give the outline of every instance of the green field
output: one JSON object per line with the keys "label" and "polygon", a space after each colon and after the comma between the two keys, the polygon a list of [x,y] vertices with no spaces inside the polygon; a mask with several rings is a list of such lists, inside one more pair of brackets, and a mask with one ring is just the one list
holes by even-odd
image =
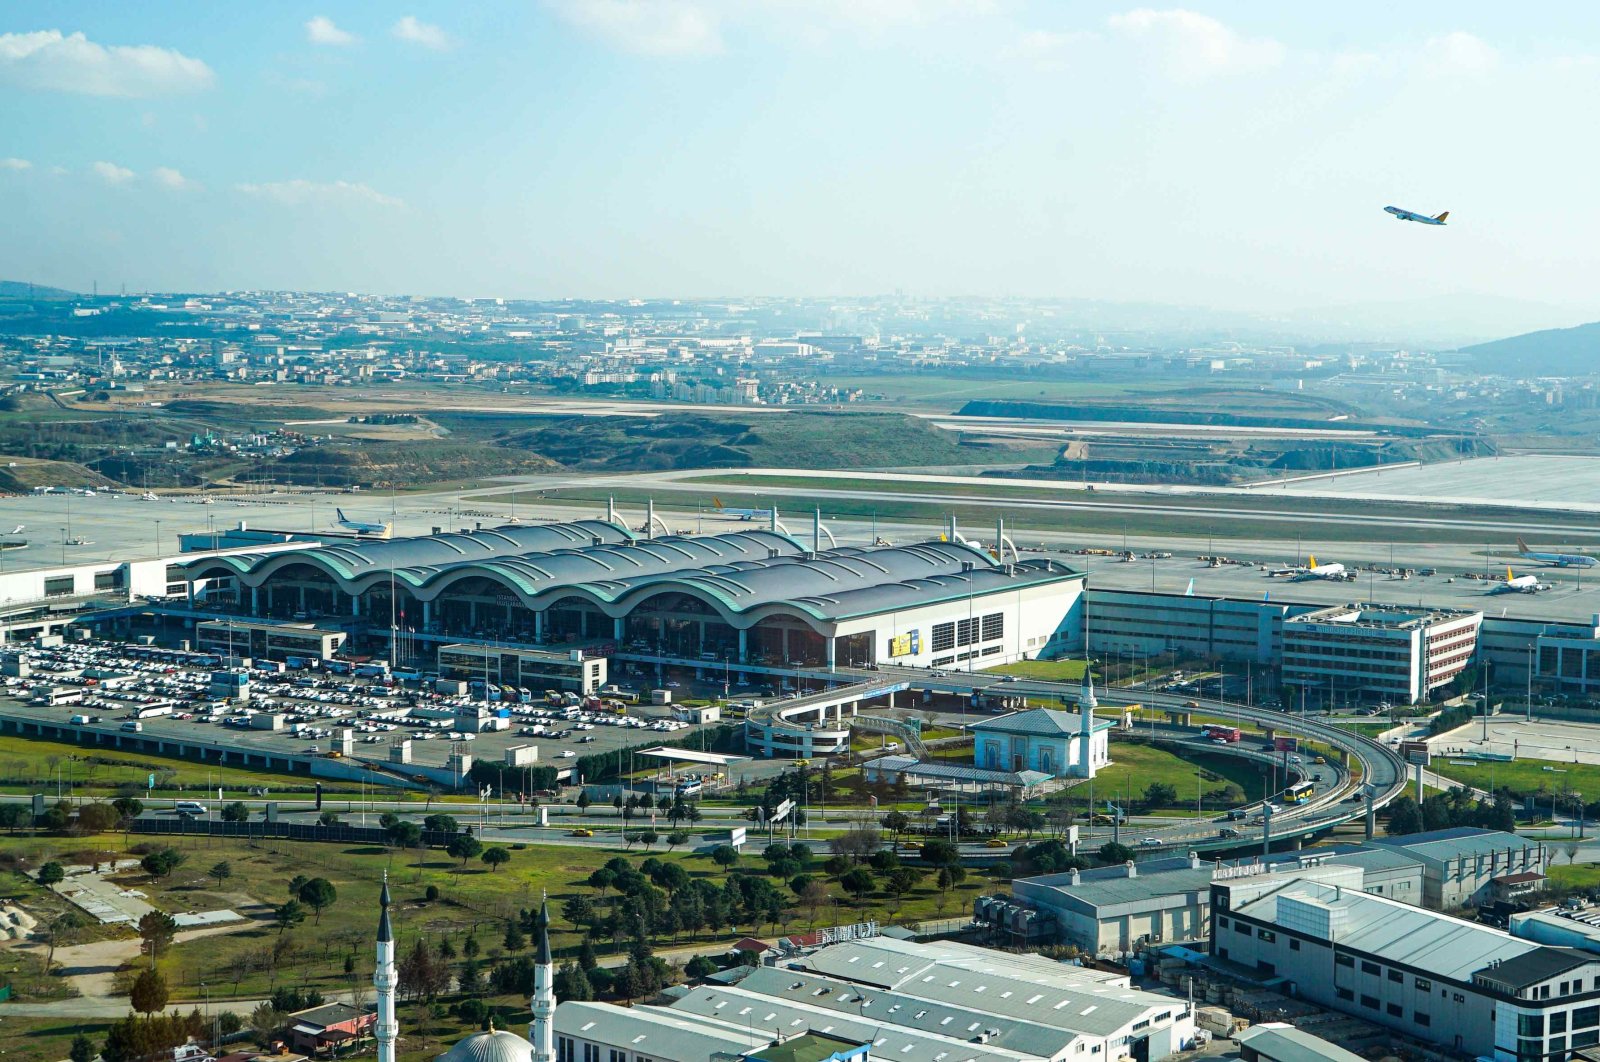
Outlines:
{"label": "green field", "polygon": [[1021,661],[986,669],[985,673],[1005,674],[1032,680],[1077,683],[1081,683],[1087,665],[1085,661],[1080,659],[1045,660]]}
{"label": "green field", "polygon": [[[1172,785],[1178,794],[1177,802],[1149,810],[1157,812],[1168,810],[1193,813],[1198,777],[1202,794],[1213,792],[1230,783],[1239,785],[1248,801],[1263,798],[1267,782],[1252,764],[1233,757],[1208,754],[1187,754],[1184,758],[1167,749],[1141,743],[1114,740],[1111,746],[1112,765],[1098,771],[1093,788],[1096,804],[1103,806],[1103,801],[1121,799],[1131,808],[1138,808],[1140,797],[1152,782]],[[1086,800],[1090,789],[1085,781],[1068,790],[1074,800]],[[1206,806],[1230,806],[1210,800]]]}
{"label": "green field", "polygon": [[1517,796],[1555,795],[1570,791],[1585,793],[1588,799],[1600,798],[1600,765],[1566,763],[1526,758],[1510,762],[1481,762],[1474,766],[1458,766],[1447,758],[1434,756],[1429,768],[1443,776],[1472,785],[1476,788],[1493,790],[1508,789]]}

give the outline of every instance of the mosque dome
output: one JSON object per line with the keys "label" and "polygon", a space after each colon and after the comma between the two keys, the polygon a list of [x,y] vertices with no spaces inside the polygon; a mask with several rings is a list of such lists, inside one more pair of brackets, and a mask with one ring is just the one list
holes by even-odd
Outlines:
{"label": "mosque dome", "polygon": [[448,1050],[436,1056],[435,1062],[532,1062],[533,1046],[528,1040],[512,1032],[492,1028],[488,1031],[472,1034],[459,1041]]}

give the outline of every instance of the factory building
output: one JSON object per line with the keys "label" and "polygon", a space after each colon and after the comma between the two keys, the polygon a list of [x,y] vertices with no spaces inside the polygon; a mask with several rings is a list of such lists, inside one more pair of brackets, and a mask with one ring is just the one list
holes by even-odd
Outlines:
{"label": "factory building", "polygon": [[1404,705],[1426,701],[1433,692],[1451,684],[1467,667],[1475,653],[1482,613],[1476,611],[1401,609],[1393,606],[1351,605],[1324,608],[1283,619],[1281,670],[1283,685],[1300,690],[1313,704],[1335,703],[1354,697],[1367,700],[1380,698]]}
{"label": "factory building", "polygon": [[1461,1054],[1517,1062],[1567,1058],[1572,1050],[1600,1043],[1600,954],[1538,944],[1496,929],[1365,892],[1359,868],[1327,866],[1292,876],[1258,875],[1215,881],[1211,887],[1214,928],[1211,947],[1213,957],[1286,982],[1292,995]]}
{"label": "factory building", "polygon": [[201,559],[185,569],[203,597],[214,584],[254,615],[275,619],[344,618],[380,638],[397,629],[415,642],[494,640],[541,646],[618,647],[694,659],[814,666],[892,664],[985,667],[1077,645],[1084,576],[1051,557],[1004,561],[965,541],[935,541],[894,547],[813,549],[777,530],[747,530],[714,535],[643,538],[608,520],[516,525],[392,540],[370,539]]}
{"label": "factory building", "polygon": [[1009,944],[1061,942],[1105,958],[1127,954],[1143,942],[1170,943],[1203,940],[1211,936],[1211,882],[1242,875],[1291,875],[1323,866],[1353,868],[1361,872],[1359,888],[1371,894],[1439,911],[1478,906],[1512,895],[1524,895],[1542,888],[1550,854],[1543,844],[1511,833],[1464,827],[1406,836],[1379,838],[1364,844],[1334,845],[1240,861],[1204,862],[1198,856],[1157,858],[1127,865],[1021,878],[1012,881],[1012,896],[981,897],[1038,913],[1043,918],[1027,922],[1028,940],[1011,939],[1017,926],[997,924],[986,908],[974,910],[979,922],[990,924]]}

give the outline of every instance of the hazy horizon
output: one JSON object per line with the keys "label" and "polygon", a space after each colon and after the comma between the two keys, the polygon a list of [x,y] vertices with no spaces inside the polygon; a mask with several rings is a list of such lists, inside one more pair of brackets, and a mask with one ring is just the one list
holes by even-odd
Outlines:
{"label": "hazy horizon", "polygon": [[[1600,21],[1579,4],[1539,8],[1537,18],[1489,4],[1348,5],[1333,14],[1229,2],[1170,8],[965,0],[553,1],[538,3],[229,7],[176,3],[149,9],[41,2],[0,17],[0,195],[10,218],[0,277],[88,291],[326,290],[517,298],[857,297],[898,291],[922,297],[1033,297],[1166,305],[1265,316],[1491,297],[1546,328],[1600,317],[1589,279],[1600,215],[1585,187],[1599,151],[1569,120],[1600,86]],[[1380,210],[1389,203],[1452,217],[1443,230],[1395,222]]]}

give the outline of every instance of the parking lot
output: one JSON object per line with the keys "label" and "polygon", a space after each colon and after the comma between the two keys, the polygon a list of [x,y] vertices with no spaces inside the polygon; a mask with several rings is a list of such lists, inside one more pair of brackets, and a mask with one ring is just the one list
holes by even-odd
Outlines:
{"label": "parking lot", "polygon": [[1492,716],[1487,727],[1488,739],[1484,740],[1484,727],[1480,719],[1454,732],[1428,740],[1434,756],[1449,756],[1453,750],[1551,761],[1555,765],[1562,763],[1600,764],[1600,729],[1591,724],[1545,720],[1524,721],[1521,717],[1510,718],[1503,716]]}
{"label": "parking lot", "polygon": [[[350,663],[320,662],[316,668],[291,670],[273,665],[232,672],[249,680],[249,701],[226,700],[212,681],[224,663],[217,655],[98,640],[55,647],[29,647],[19,650],[30,674],[0,678],[0,717],[80,728],[102,745],[164,743],[171,752],[221,748],[257,757],[263,766],[285,770],[293,760],[301,773],[309,760],[345,758],[335,746],[340,728],[350,728],[355,743],[349,757],[358,763],[388,764],[391,744],[409,738],[412,764],[443,767],[455,742],[463,742],[476,761],[502,763],[510,745],[531,745],[538,749],[536,763],[557,765],[595,752],[650,743],[652,739],[680,739],[697,727],[673,718],[671,706],[629,705],[620,712],[570,695],[548,699],[545,691],[503,689],[496,700],[441,692],[420,676],[405,682],[370,664],[359,677]],[[668,681],[687,695],[687,684],[675,678]],[[348,673],[330,672],[329,663]]]}

